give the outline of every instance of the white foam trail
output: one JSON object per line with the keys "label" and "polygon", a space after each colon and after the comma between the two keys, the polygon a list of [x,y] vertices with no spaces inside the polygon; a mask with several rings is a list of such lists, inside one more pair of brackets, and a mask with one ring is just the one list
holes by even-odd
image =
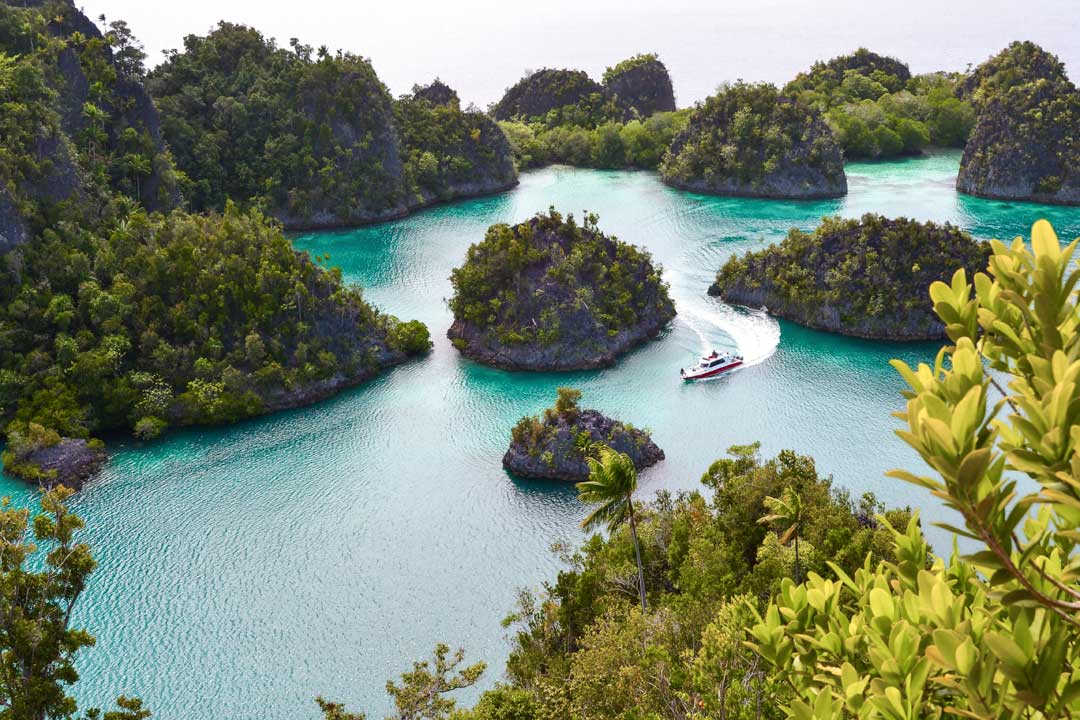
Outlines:
{"label": "white foam trail", "polygon": [[[764,311],[745,308],[737,308],[712,300],[705,308],[682,306],[678,317],[699,337],[705,355],[717,345],[727,345],[733,342],[737,350],[744,358],[743,368],[759,364],[774,354],[780,342],[780,327],[778,322]],[[717,329],[727,336],[724,340],[717,338]]]}

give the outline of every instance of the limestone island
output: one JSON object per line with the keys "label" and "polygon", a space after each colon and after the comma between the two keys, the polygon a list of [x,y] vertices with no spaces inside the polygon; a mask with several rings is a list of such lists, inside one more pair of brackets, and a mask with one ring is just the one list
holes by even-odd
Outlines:
{"label": "limestone island", "polygon": [[766,308],[773,315],[818,330],[871,339],[912,341],[945,339],[945,327],[934,313],[927,289],[934,281],[948,281],[956,270],[964,268],[970,277],[987,266],[989,245],[972,239],[969,234],[949,224],[921,223],[904,218],[889,219],[869,213],[858,220],[827,217],[811,235],[794,229],[780,244],[732,258],[721,269],[708,294],[721,297],[727,303]]}
{"label": "limestone island", "polygon": [[668,70],[656,54],[638,54],[606,69],[601,82],[596,81],[582,70],[546,68],[530,72],[508,89],[492,109],[493,118],[500,121],[542,122],[550,126],[565,125],[588,126],[619,119],[625,122],[635,119],[646,119],[659,112],[672,112],[676,110],[673,86]]}
{"label": "limestone island", "polygon": [[451,273],[454,295],[449,303],[455,319],[447,334],[457,349],[477,362],[509,370],[557,371],[597,368],[613,365],[618,356],[658,335],[676,313],[660,268],[653,265],[650,254],[598,230],[596,215],[587,214],[579,226],[572,215],[564,217],[553,208],[517,225],[496,224],[489,228],[483,241],[469,247],[465,263]]}
{"label": "limestone island", "polygon": [[193,180],[183,195],[194,211],[223,210],[228,199],[252,201],[291,230],[342,227],[394,219],[435,203],[505,191],[518,183],[509,143],[494,121],[481,111],[462,107],[454,90],[439,80],[394,99],[367,59],[350,53],[329,54],[294,40],[291,47],[281,47],[256,29],[223,21],[205,36],[188,35],[181,50],[171,52],[147,76],[147,86],[161,115],[161,129],[178,169]]}
{"label": "limestone island", "polygon": [[677,136],[660,166],[661,176],[665,183],[681,189],[716,195],[784,199],[819,199],[840,197],[847,193],[847,184],[841,149],[819,110],[784,96],[773,85],[740,83],[725,87],[696,107],[691,114],[688,127]]}
{"label": "limestone island", "polygon": [[667,68],[657,55],[649,53],[636,55],[620,62],[613,67],[607,69],[603,76],[603,84],[606,92],[623,112],[623,120],[628,121],[637,118],[647,118],[658,112],[672,112],[676,110],[673,85]]}
{"label": "limestone island", "polygon": [[560,387],[555,406],[545,410],[542,417],[532,416],[522,418],[513,429],[511,443],[502,461],[505,468],[518,477],[578,482],[588,479],[589,467],[587,460],[599,445],[605,445],[629,456],[638,470],[651,466],[664,459],[664,453],[652,440],[648,432],[607,417],[595,410],[579,408],[580,391]]}
{"label": "limestone island", "polygon": [[977,68],[958,90],[958,94],[969,98],[978,111],[976,124],[964,150],[956,185],[960,192],[981,197],[1080,206],[1080,93],[1066,75],[1064,66],[1056,57],[1031,42],[1016,42]]}

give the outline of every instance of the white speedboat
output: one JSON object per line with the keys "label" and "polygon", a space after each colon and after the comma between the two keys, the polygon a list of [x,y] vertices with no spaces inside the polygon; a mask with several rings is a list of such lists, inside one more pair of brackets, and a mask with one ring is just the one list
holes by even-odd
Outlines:
{"label": "white speedboat", "polygon": [[702,357],[696,365],[690,368],[681,369],[680,374],[683,379],[688,381],[715,377],[723,373],[734,369],[743,365],[744,359],[742,355],[727,352],[719,353],[714,350],[710,355]]}

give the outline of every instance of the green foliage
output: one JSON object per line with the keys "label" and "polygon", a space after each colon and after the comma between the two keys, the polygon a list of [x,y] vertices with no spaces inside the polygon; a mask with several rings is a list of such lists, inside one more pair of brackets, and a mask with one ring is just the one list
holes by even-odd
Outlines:
{"label": "green foliage", "polygon": [[810,71],[799,75],[784,88],[784,93],[823,111],[847,158],[892,158],[900,155],[917,154],[927,145],[963,147],[975,123],[975,113],[971,104],[954,96],[963,81],[961,76],[941,73],[912,77],[906,65],[896,59],[881,56],[862,48],[852,54],[813,64]]}
{"label": "green foliage", "polygon": [[[512,692],[526,718],[717,718],[775,718],[774,699],[785,692],[783,685],[767,680],[759,657],[743,644],[755,607],[791,574],[791,565],[771,561],[767,548],[776,546],[777,534],[759,521],[768,515],[767,498],[795,492],[804,504],[800,532],[805,570],[832,576],[829,560],[851,573],[869,553],[876,559],[893,559],[888,530],[871,517],[881,509],[871,496],[857,504],[816,472],[812,459],[787,452],[762,463],[754,445],[731,448],[731,457],[716,462],[702,478],[703,490],[673,497],[662,492],[649,504],[630,504],[626,492],[633,489],[631,466],[609,452],[598,464],[598,476],[585,486],[587,498],[599,502],[598,522],[618,521],[608,537],[592,536],[579,552],[562,556],[568,567],[538,595],[525,591],[507,624],[515,630],[514,649],[506,667],[509,686],[493,691],[492,706]],[[643,613],[638,596],[637,546],[649,605]],[[908,523],[909,511],[886,513],[893,523]],[[469,718],[484,718],[487,693]]]}
{"label": "green foliage", "polygon": [[635,119],[623,123],[612,120],[590,129],[573,126],[548,127],[542,123],[527,123],[519,121],[503,121],[499,123],[508,139],[517,168],[524,169],[557,163],[605,169],[633,168],[656,169],[677,134],[685,128],[689,118],[689,109],[673,112],[658,112],[643,120]]}
{"label": "green foliage", "polygon": [[574,125],[587,128],[594,127],[604,121],[617,118],[620,113],[615,103],[606,97],[603,88],[582,71],[545,68],[535,72],[527,72],[525,76],[505,92],[503,98],[491,108],[492,115],[498,120],[520,120],[528,122],[543,122],[548,128],[562,125]]}
{"label": "green foliage", "polygon": [[780,244],[739,257],[733,257],[720,269],[714,290],[733,302],[764,304],[784,317],[816,328],[872,337],[941,337],[945,331],[933,314],[924,290],[933,282],[946,278],[960,267],[972,272],[986,265],[990,247],[949,224],[921,223],[903,218],[892,220],[869,214],[859,219],[826,218],[811,235],[794,229]]}
{"label": "green foliage", "polygon": [[[63,504],[73,491],[58,487],[42,495],[42,512],[31,520],[28,510],[13,508],[6,497],[0,504],[0,638],[4,651],[0,656],[0,696],[3,700],[3,717],[18,720],[72,718],[77,711],[76,701],[67,692],[80,678],[74,666],[79,649],[93,646],[94,638],[87,631],[70,627],[72,611],[96,565],[86,544],[75,540],[76,533],[83,528],[83,521]],[[105,713],[104,720],[142,720],[150,716],[139,700],[122,696],[117,700],[120,710]],[[88,719],[100,718],[100,712],[96,709],[85,712]]]}
{"label": "green foliage", "polygon": [[508,141],[495,122],[479,111],[462,111],[457,102],[433,103],[425,97],[421,88],[420,93],[402,97],[394,103],[394,121],[400,140],[407,184],[422,196],[424,201],[450,199],[460,193],[462,187],[491,185],[491,189],[504,189],[517,182]]}
{"label": "green foliage", "polygon": [[[791,194],[781,188],[787,181],[787,175],[794,174],[802,181],[813,175],[822,184],[839,187],[844,173],[841,155],[817,110],[810,104],[790,100],[769,84],[740,83],[722,86],[719,92],[698,105],[691,114],[688,127],[678,135],[659,167],[664,180],[677,185],[709,191],[769,194]],[[818,188],[806,187],[814,193]]]}
{"label": "green foliage", "polygon": [[172,51],[148,77],[148,86],[162,114],[162,128],[180,168],[192,180],[184,193],[195,210],[223,210],[228,200],[261,202],[276,213],[304,219],[323,209],[343,220],[398,206],[407,191],[389,163],[397,156],[391,130],[393,101],[366,59],[350,54],[331,55],[323,49],[312,59],[312,48],[294,42],[291,51],[280,47],[252,28],[221,22],[207,37],[187,35],[182,52]]}
{"label": "green foliage", "polygon": [[337,376],[352,379],[368,376],[399,353],[422,352],[431,346],[422,323],[400,323],[369,306],[357,290],[344,287],[337,271],[326,272],[294,249],[278,228],[255,211],[244,214],[231,205],[223,215],[195,216],[178,211],[166,216],[138,211],[96,233],[68,225],[49,230],[23,249],[22,285],[17,295],[0,309],[0,331],[8,340],[0,350],[0,367],[21,381],[9,400],[8,412],[17,419],[76,437],[127,427],[143,438],[157,437],[167,425],[231,421],[263,412],[268,405],[312,383]]}
{"label": "green foliage", "polygon": [[598,336],[606,340],[609,332],[634,327],[649,316],[674,312],[666,286],[648,253],[600,232],[595,215],[586,214],[584,224],[578,225],[571,214],[565,218],[553,209],[515,226],[496,224],[489,228],[483,241],[470,247],[464,264],[451,273],[454,294],[449,303],[455,319],[469,324],[501,343],[534,345],[541,348],[568,342],[595,343]]}
{"label": "green foliage", "polygon": [[653,53],[639,53],[629,58],[622,60],[614,66],[606,68],[602,78],[603,85],[608,85],[612,80],[632,70],[653,64],[659,62],[658,54]]}
{"label": "green foliage", "polygon": [[[413,669],[402,674],[400,684],[389,681],[386,686],[387,692],[394,700],[395,713],[386,720],[447,720],[455,710],[456,702],[445,695],[469,687],[477,682],[486,668],[485,663],[481,662],[460,668],[465,653],[460,649],[451,654],[448,646],[440,643],[435,647],[432,661],[413,662]],[[362,713],[349,713],[343,705],[327,701],[320,697],[315,700],[322,711],[325,720],[364,720],[366,716]],[[513,720],[513,716],[506,716],[509,720]]]}
{"label": "green foliage", "polygon": [[390,347],[408,355],[420,355],[428,353],[432,347],[429,330],[422,322],[415,320],[404,322],[391,318],[390,320],[387,340]]}
{"label": "green foliage", "polygon": [[577,417],[579,410],[579,403],[581,396],[581,391],[567,387],[559,387],[557,390],[557,398],[554,408],[556,413],[565,420],[572,421]]}
{"label": "green foliage", "polygon": [[969,551],[946,562],[933,556],[912,520],[905,531],[893,531],[896,560],[876,563],[869,557],[854,574],[835,569],[838,582],[812,574],[804,586],[785,581],[779,597],[752,629],[752,645],[796,694],[782,704],[791,718],[1072,717],[1080,708],[1075,666],[1080,657],[1077,569],[1080,419],[1080,360],[1080,307],[1077,296],[1076,241],[1063,248],[1049,224],[1041,220],[1033,226],[1030,250],[1021,237],[1008,246],[995,240],[988,274],[978,273],[971,284],[960,269],[949,284],[937,281],[929,292],[953,344],[941,349],[933,366],[893,363],[909,386],[900,437],[917,451],[931,474],[894,471],[890,474],[931,491],[962,518],[962,526],[942,526],[967,540]]}

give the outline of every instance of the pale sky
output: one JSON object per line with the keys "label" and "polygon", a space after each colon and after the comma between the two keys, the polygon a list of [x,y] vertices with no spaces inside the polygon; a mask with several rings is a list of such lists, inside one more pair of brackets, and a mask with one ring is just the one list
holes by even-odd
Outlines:
{"label": "pale sky", "polygon": [[1080,3],[1076,0],[894,0],[883,4],[866,0],[664,0],[549,0],[525,3],[493,0],[430,1],[314,0],[279,2],[264,0],[185,0],[179,3],[150,0],[74,0],[92,18],[125,19],[147,48],[150,66],[159,62],[163,49],[180,47],[185,34],[204,34],[220,19],[252,25],[286,46],[290,36],[317,47],[341,48],[371,58],[380,77],[396,95],[438,75],[458,91],[464,102],[491,103],[528,68],[569,67],[584,69],[598,79],[605,67],[637,52],[657,51],[671,72],[679,105],[689,105],[711,93],[720,82],[742,78],[782,83],[814,61],[850,51],[861,45],[906,61],[915,73],[938,69],[959,70],[996,52],[1013,39],[1032,39],[1061,57],[1075,80],[1080,72]]}

